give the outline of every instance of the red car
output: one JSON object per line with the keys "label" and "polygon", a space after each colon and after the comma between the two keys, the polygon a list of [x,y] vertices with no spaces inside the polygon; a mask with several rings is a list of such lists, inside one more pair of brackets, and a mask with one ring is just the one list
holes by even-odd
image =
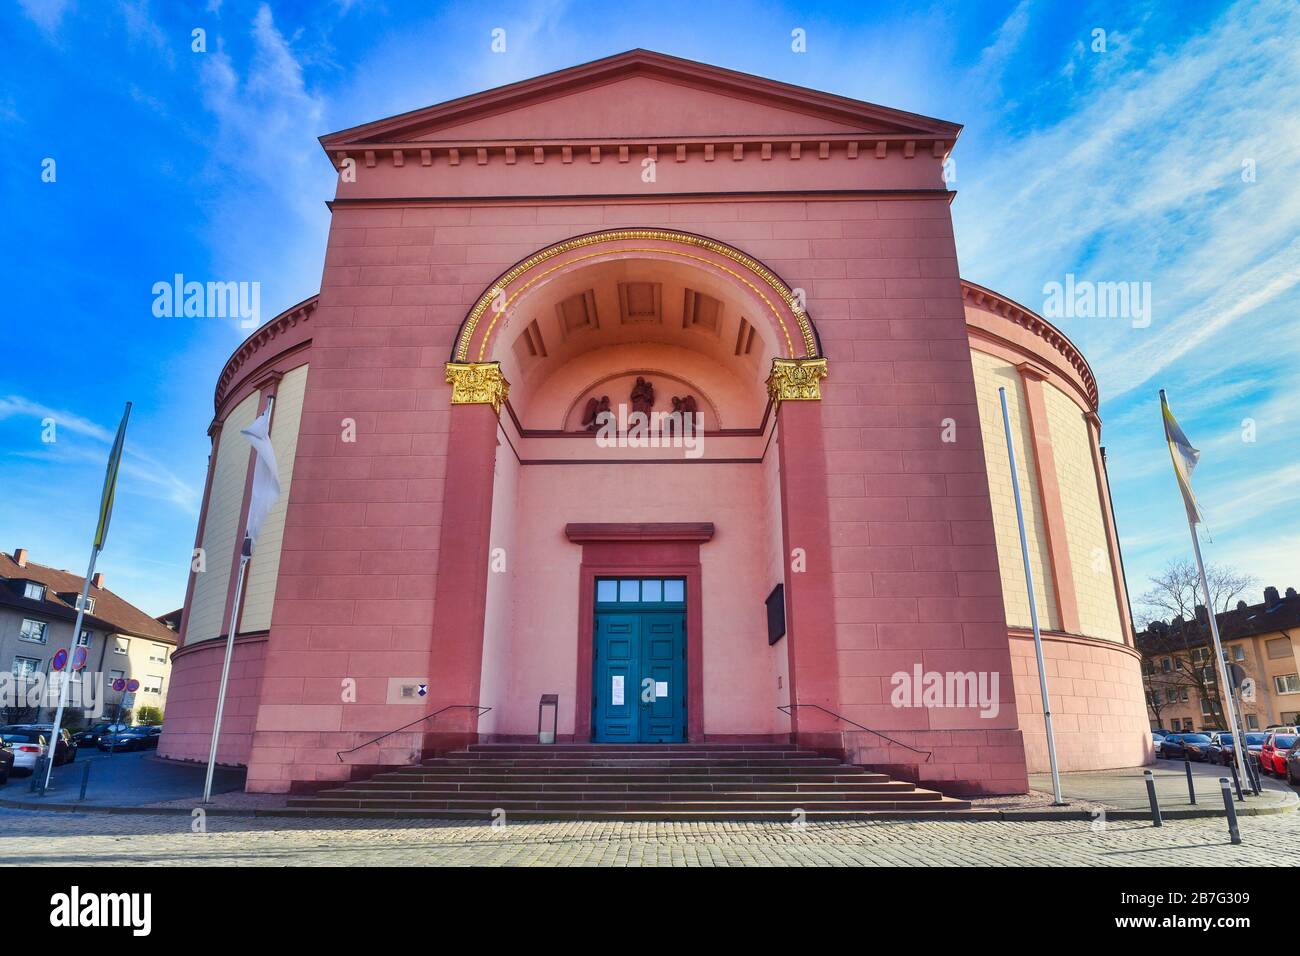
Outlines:
{"label": "red car", "polygon": [[1300,740],[1300,735],[1287,733],[1275,732],[1270,733],[1258,754],[1258,763],[1263,774],[1275,774],[1283,777],[1287,774],[1286,759],[1287,752]]}

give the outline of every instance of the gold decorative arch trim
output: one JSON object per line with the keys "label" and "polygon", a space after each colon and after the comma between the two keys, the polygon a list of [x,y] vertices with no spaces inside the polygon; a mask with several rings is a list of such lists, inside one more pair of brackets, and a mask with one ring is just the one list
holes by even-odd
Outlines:
{"label": "gold decorative arch trim", "polygon": [[[750,289],[766,304],[783,336],[790,358],[796,358],[794,341],[781,309],[781,305],[793,316],[806,358],[817,358],[819,354],[816,337],[810,320],[798,296],[766,266],[732,246],[704,237],[674,230],[637,228],[605,231],[572,238],[543,249],[517,264],[497,279],[475,302],[458,336],[454,357],[456,363],[469,363],[471,345],[477,330],[485,315],[491,315],[480,342],[476,362],[487,362],[488,349],[494,329],[513,303],[533,285],[551,274],[576,262],[597,258],[607,253],[603,250],[575,258],[528,276],[527,280],[514,289],[516,281],[553,259],[568,253],[609,243],[654,241],[668,244],[660,247],[629,247],[618,251],[664,254],[692,260],[727,273]],[[741,269],[735,270],[674,245],[715,253],[735,263]],[[780,307],[768,294],[780,302]]]}

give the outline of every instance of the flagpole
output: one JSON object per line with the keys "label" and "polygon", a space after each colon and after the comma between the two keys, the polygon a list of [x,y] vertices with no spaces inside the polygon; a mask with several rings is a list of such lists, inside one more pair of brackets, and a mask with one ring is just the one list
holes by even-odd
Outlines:
{"label": "flagpole", "polygon": [[110,452],[101,499],[99,515],[86,577],[83,582],[80,605],[77,610],[72,641],[60,680],[60,698],[51,729],[51,742],[45,773],[44,789],[48,789],[59,738],[59,732],[65,705],[72,664],[86,610],[89,588],[98,556],[105,543],[110,522],[117,476],[124,445],[125,433],[129,419],[132,403],[128,401]]}
{"label": "flagpole", "polygon": [[100,549],[99,545],[93,547],[81,594],[81,598],[73,630],[73,637],[68,659],[63,670],[59,672],[60,676],[60,692],[59,701],[51,728],[50,750],[45,770],[44,790],[49,790],[54,760],[57,753],[61,723],[65,707],[68,687],[70,680],[72,661],[80,634],[88,598],[88,592]]}
{"label": "flagpole", "polygon": [[1239,730],[1233,694],[1217,624],[1217,615],[1208,583],[1195,524],[1201,520],[1200,511],[1190,485],[1191,474],[1199,459],[1200,452],[1194,448],[1169,409],[1165,389],[1159,389],[1162,420],[1173,466],[1183,499],[1202,591],[1205,596],[1205,606],[1214,649],[1223,713],[1234,738],[1234,756],[1241,778],[1246,779],[1244,727]]}
{"label": "flagpole", "polygon": [[251,556],[251,542],[245,537],[241,553],[232,606],[215,715],[205,780],[203,799],[204,804],[211,803],[211,793],[221,725],[223,717],[224,705],[237,627],[246,568]]}
{"label": "flagpole", "polygon": [[1195,526],[1189,513],[1188,520],[1201,586],[1206,598],[1207,615],[1213,642],[1221,690],[1219,695],[1223,704],[1229,728],[1233,734],[1236,745],[1233,749],[1240,776],[1243,781],[1248,780],[1243,751],[1245,745],[1244,732],[1239,729],[1233,697],[1233,688],[1230,682],[1223,650],[1217,624],[1217,616],[1210,593]]}
{"label": "flagpole", "polygon": [[1054,797],[1053,806],[1065,806],[1062,795],[1053,726],[1040,629],[1036,609],[1033,580],[1021,499],[1019,488],[1017,467],[1008,410],[1005,387],[999,387],[999,393],[1019,531],[1033,638],[1036,655]]}
{"label": "flagpole", "polygon": [[[206,770],[203,799],[203,804],[210,804],[212,787],[230,668],[232,663],[234,643],[238,628],[241,601],[246,570],[252,554],[254,536],[261,528],[252,528],[252,514],[244,536],[234,593],[232,597],[231,613],[211,739],[209,757]],[[269,437],[269,419],[276,397],[269,395],[263,415],[267,416]]]}

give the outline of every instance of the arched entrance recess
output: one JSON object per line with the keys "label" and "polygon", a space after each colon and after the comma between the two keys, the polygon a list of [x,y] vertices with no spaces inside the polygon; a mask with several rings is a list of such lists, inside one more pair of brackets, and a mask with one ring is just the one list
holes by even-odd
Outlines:
{"label": "arched entrance recess", "polygon": [[[578,236],[539,250],[504,272],[479,295],[458,331],[446,369],[452,406],[430,673],[434,681],[432,707],[474,702],[500,708],[504,690],[488,673],[483,634],[492,631],[489,591],[494,533],[500,534],[501,514],[493,515],[494,484],[499,480],[498,454],[520,456],[515,439],[542,434],[512,397],[510,377],[525,375],[518,348],[539,314],[548,317],[558,297],[570,293],[574,275],[591,275],[630,264],[661,263],[666,271],[689,269],[723,286],[765,346],[760,354],[771,357],[765,378],[757,366],[751,379],[768,411],[751,429],[775,438],[770,448],[780,477],[777,581],[784,583],[787,619],[788,683],[771,703],[806,702],[834,706],[836,685],[829,580],[829,539],[819,401],[828,366],[802,296],[769,268],[734,246],[700,235],[659,228],[626,228]],[[645,540],[644,552],[684,553],[709,540],[698,521],[626,520],[593,526],[588,519],[567,537],[587,554],[619,551],[610,541]],[[576,686],[568,688],[578,699],[573,739],[590,739],[591,723],[582,716],[590,687],[589,606],[584,576]],[[699,623],[690,624],[697,642],[691,646],[691,740],[705,739],[700,714]],[[673,570],[700,587],[698,568],[682,558]],[[800,551],[799,574],[778,556]],[[558,425],[545,437],[560,438],[565,427]],[[606,325],[619,325],[617,317],[603,316]],[[466,726],[470,736],[482,728]]]}

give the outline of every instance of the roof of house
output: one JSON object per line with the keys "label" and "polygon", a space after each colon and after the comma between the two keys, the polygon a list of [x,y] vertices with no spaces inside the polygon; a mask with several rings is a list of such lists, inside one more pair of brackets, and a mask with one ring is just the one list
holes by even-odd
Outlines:
{"label": "roof of house", "polygon": [[[1228,641],[1293,629],[1300,630],[1300,594],[1289,588],[1285,595],[1279,595],[1275,588],[1267,588],[1264,602],[1252,605],[1240,601],[1235,608],[1216,615],[1221,641]],[[1155,622],[1134,636],[1137,648],[1141,653],[1164,653],[1210,643],[1211,638],[1207,620],[1184,621],[1177,619],[1171,622]]]}
{"label": "roof of house", "polygon": [[[86,580],[80,575],[27,561],[26,565],[19,565],[9,553],[0,553],[0,605],[6,606],[66,621],[75,621],[76,613],[75,602]],[[94,601],[94,612],[84,615],[83,625],[88,628],[148,638],[171,644],[177,643],[177,634],[159,621],[106,588],[96,588],[92,583],[88,593]],[[13,582],[30,581],[46,586],[44,600],[35,600],[24,597],[22,589]]]}

